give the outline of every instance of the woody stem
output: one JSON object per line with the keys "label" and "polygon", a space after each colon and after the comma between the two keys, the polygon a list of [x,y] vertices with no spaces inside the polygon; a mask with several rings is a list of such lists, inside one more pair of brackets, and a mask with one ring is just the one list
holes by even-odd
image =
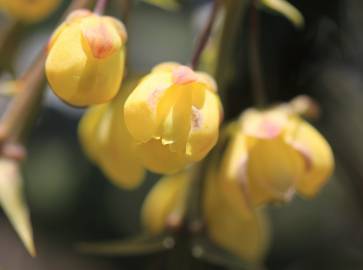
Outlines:
{"label": "woody stem", "polygon": [[212,28],[218,13],[218,10],[221,4],[221,0],[214,0],[213,4],[212,9],[209,16],[204,28],[201,33],[197,42],[197,45],[195,50],[192,56],[191,64],[190,64],[193,69],[197,68],[199,63],[200,57],[209,39]]}
{"label": "woody stem", "polygon": [[94,13],[96,13],[100,15],[104,14],[106,6],[107,6],[108,0],[98,0],[94,9]]}
{"label": "woody stem", "polygon": [[260,55],[259,40],[260,27],[259,26],[259,20],[257,8],[257,0],[251,0],[250,16],[250,20],[249,43],[249,48],[250,70],[253,93],[256,105],[258,106],[262,106],[265,104],[266,100],[265,86],[264,86]]}
{"label": "woody stem", "polygon": [[130,13],[132,8],[132,4],[131,0],[123,0],[121,1],[122,15],[122,20],[125,25],[127,25],[129,21]]}

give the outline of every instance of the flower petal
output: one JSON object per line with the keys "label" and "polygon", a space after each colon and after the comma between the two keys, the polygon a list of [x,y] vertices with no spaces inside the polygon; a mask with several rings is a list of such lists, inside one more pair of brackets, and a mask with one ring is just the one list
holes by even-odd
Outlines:
{"label": "flower petal", "polygon": [[186,89],[181,89],[185,91],[180,93],[179,98],[170,111],[164,122],[162,136],[161,140],[164,145],[167,141],[169,145],[169,149],[173,152],[177,152],[183,155],[185,154],[188,137],[191,128],[192,110],[192,99],[191,92]]}
{"label": "flower petal", "polygon": [[110,119],[103,119],[108,122],[108,127],[105,127],[105,133],[98,135],[102,137],[98,155],[100,156],[99,160],[102,168],[106,175],[117,185],[123,188],[131,189],[137,187],[142,182],[144,175],[144,169],[140,163],[136,155],[135,150],[136,145],[131,136],[128,132],[124,123],[123,108],[124,102],[127,96],[126,91],[121,91],[124,92],[109,105],[110,115]]}
{"label": "flower petal", "polygon": [[205,157],[209,151],[213,148],[216,143],[218,139],[219,132],[220,118],[220,106],[218,97],[213,93],[206,90],[204,96],[205,94],[205,100],[203,106],[199,109],[193,105],[192,110],[192,120],[187,147],[187,154],[189,159],[193,161],[198,161]]}
{"label": "flower petal", "polygon": [[252,213],[248,218],[245,215],[237,205],[229,204],[226,199],[231,195],[224,192],[218,187],[217,183],[213,177],[209,177],[206,184],[207,188],[205,194],[203,207],[205,215],[208,235],[212,240],[230,252],[249,262],[259,262],[265,256],[269,241],[269,235],[268,224],[266,219],[262,212]]}
{"label": "flower petal", "polygon": [[285,143],[283,139],[277,138],[278,139],[266,140],[258,140],[249,152],[248,170],[249,190],[254,205],[259,205],[267,202],[280,201],[286,201],[290,199],[295,190],[295,185],[300,178],[302,177],[304,169],[304,159],[290,145]]}
{"label": "flower petal", "polygon": [[88,110],[86,112],[83,116],[79,124],[78,132],[83,149],[91,160],[95,161],[97,160],[98,148],[99,143],[96,138],[96,135],[99,123],[107,109],[107,105],[98,105],[92,107]]}
{"label": "flower petal", "polygon": [[250,109],[243,113],[241,119],[243,127],[243,132],[247,135],[257,138],[264,139],[270,139],[275,138],[281,134],[288,121],[288,115],[283,110],[277,109],[273,109],[266,111],[259,111],[255,109]]}
{"label": "flower petal", "polygon": [[186,172],[181,174],[161,178],[152,189],[147,196],[143,204],[142,211],[142,220],[146,230],[152,234],[161,234],[167,227],[171,217],[173,220],[171,225],[177,225],[175,219],[177,214],[180,217],[176,218],[181,222],[185,207],[185,200],[188,186],[190,182],[190,177]]}
{"label": "flower petal", "polygon": [[130,95],[126,101],[124,109],[125,123],[130,133],[135,140],[140,143],[146,142],[156,136],[160,124],[160,120],[157,116],[157,110],[160,99],[167,91],[168,88],[172,86],[171,74],[167,72],[154,72],[144,77],[141,81]]}
{"label": "flower petal", "polygon": [[248,197],[246,196],[247,192],[246,186],[248,181],[247,177],[246,164],[248,157],[248,152],[247,137],[242,134],[236,133],[234,137],[229,143],[225,152],[223,159],[221,163],[218,177],[218,181],[220,182],[223,192],[229,196],[225,199],[232,205],[234,205],[234,207],[238,207],[245,217],[250,217],[251,213],[251,204]]}
{"label": "flower petal", "polygon": [[[297,183],[297,190],[307,197],[313,197],[321,188],[323,184],[325,184],[332,172],[334,167],[334,160],[331,148],[327,142],[319,132],[309,124],[307,122],[297,119],[296,121],[291,123],[286,136],[288,141],[292,144],[299,145],[301,155],[309,159],[310,164],[305,171],[304,175]],[[306,149],[304,152],[301,148]]]}
{"label": "flower petal", "polygon": [[160,140],[153,139],[145,143],[137,145],[136,150],[143,166],[151,171],[157,173],[166,174],[170,174],[178,172],[186,166],[188,162],[184,156],[176,152],[171,152],[168,146],[161,144]]}

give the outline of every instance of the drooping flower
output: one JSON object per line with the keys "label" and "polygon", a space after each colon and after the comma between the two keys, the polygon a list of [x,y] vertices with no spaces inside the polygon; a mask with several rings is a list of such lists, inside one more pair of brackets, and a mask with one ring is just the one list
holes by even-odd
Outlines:
{"label": "drooping flower", "polygon": [[142,211],[142,222],[146,232],[150,233],[152,235],[157,235],[163,233],[169,228],[173,228],[177,227],[181,224],[186,206],[186,199],[188,187],[191,181],[190,176],[187,172],[164,177],[158,181],[149,193],[144,201]]}
{"label": "drooping flower", "polygon": [[99,165],[102,170],[115,184],[124,188],[134,188],[138,186],[143,179],[144,173],[144,169],[140,163],[136,155],[135,150],[136,145],[131,136],[126,129],[124,121],[123,108],[126,98],[129,94],[131,89],[130,85],[126,84],[115,99],[111,102],[106,104],[98,105],[92,107],[86,112],[81,121],[79,127],[79,134],[82,145],[89,158]]}
{"label": "drooping flower", "polygon": [[50,85],[56,95],[69,104],[76,106],[85,106],[104,103],[115,97],[120,87],[124,69],[125,47],[125,43],[127,38],[125,29],[122,23],[118,20],[111,17],[98,15],[86,10],[77,10],[70,14],[63,24],[56,29],[49,43],[46,64],[46,74]]}
{"label": "drooping flower", "polygon": [[219,174],[219,180],[223,188],[229,191],[229,200],[243,208],[244,210],[272,202],[282,202],[290,200],[296,192],[307,197],[313,197],[327,181],[332,172],[334,165],[332,150],[329,145],[320,133],[297,114],[293,107],[288,104],[284,104],[267,110],[250,109],[243,113],[239,121],[239,128],[232,138],[223,157]]}
{"label": "drooping flower", "polygon": [[28,23],[32,23],[40,21],[47,17],[58,7],[61,2],[60,0],[31,0],[33,1],[25,0],[0,0],[0,9],[4,11],[17,20]]}
{"label": "drooping flower", "polygon": [[190,163],[198,161],[205,157],[217,141],[222,109],[220,101],[216,91],[216,84],[211,77],[203,73],[195,72],[188,67],[173,63],[164,63],[155,67],[150,74],[144,77],[127,99],[124,111],[126,125],[131,135],[138,144],[137,150],[144,166],[149,170],[159,173],[173,173],[181,169]]}
{"label": "drooping flower", "polygon": [[203,201],[203,211],[208,237],[214,242],[222,248],[237,256],[243,261],[251,263],[260,263],[263,259],[266,253],[269,243],[269,228],[266,216],[261,210],[256,211],[252,211],[248,218],[238,205],[230,203],[228,199],[230,194],[225,192],[218,184],[215,171],[212,169],[209,173],[205,186]]}

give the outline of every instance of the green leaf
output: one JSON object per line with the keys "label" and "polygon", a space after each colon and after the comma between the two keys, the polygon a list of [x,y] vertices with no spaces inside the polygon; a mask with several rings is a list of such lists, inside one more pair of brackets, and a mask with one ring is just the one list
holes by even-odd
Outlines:
{"label": "green leaf", "polygon": [[145,2],[159,7],[170,11],[174,11],[178,9],[179,9],[180,5],[179,4],[176,0],[142,0]]}
{"label": "green leaf", "polygon": [[192,254],[194,257],[212,264],[221,266],[226,267],[230,269],[251,270],[259,269],[263,269],[263,266],[257,265],[242,261],[241,259],[234,255],[219,247],[215,244],[210,241],[206,236],[199,236],[193,241],[192,250]]}
{"label": "green leaf", "polygon": [[260,0],[261,5],[286,17],[294,26],[298,28],[302,28],[304,25],[304,18],[300,11],[295,7],[288,2],[284,0]]}
{"label": "green leaf", "polygon": [[116,240],[104,242],[90,243],[79,243],[76,247],[79,251],[83,253],[96,255],[117,256],[123,256],[144,255],[162,252],[173,248],[175,244],[174,238],[170,235],[152,236],[146,235],[142,235],[142,236],[126,240]]}

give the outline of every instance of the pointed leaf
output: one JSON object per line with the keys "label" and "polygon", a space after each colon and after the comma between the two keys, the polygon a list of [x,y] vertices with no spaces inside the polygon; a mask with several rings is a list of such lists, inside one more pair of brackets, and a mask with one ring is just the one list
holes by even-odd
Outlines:
{"label": "pointed leaf", "polygon": [[240,269],[242,270],[247,269],[251,270],[252,269],[260,269],[256,265],[249,263],[243,261],[239,258],[219,247],[208,239],[208,238],[204,236],[199,236],[201,237],[196,238],[193,244],[192,251],[193,256],[207,262],[214,264],[232,269]]}
{"label": "pointed leaf", "polygon": [[28,208],[25,202],[22,188],[22,182],[23,180],[20,174],[18,165],[16,161],[5,159],[0,159],[0,203],[4,211],[8,217],[14,228],[21,239],[24,245],[32,257],[36,255],[33,239],[32,226],[31,226]]}
{"label": "pointed leaf", "polygon": [[179,4],[176,0],[142,0],[145,2],[159,7],[167,10],[174,11],[178,9],[180,5]]}
{"label": "pointed leaf", "polygon": [[265,7],[274,11],[286,17],[294,26],[298,28],[302,28],[304,25],[304,18],[300,11],[295,7],[285,0],[261,0],[261,4]]}

